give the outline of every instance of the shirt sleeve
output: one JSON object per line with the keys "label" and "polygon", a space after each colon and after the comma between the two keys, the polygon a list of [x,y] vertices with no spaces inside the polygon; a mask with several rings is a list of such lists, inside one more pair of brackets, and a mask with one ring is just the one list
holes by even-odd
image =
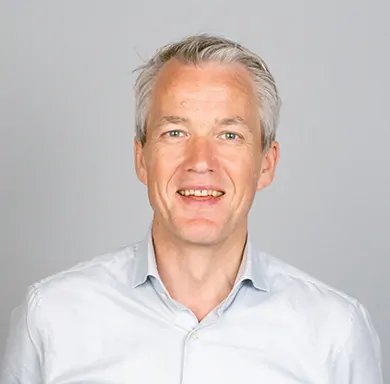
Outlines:
{"label": "shirt sleeve", "polygon": [[43,382],[41,374],[42,359],[43,353],[43,345],[41,335],[38,329],[39,317],[39,293],[32,285],[28,290],[22,303],[16,308],[12,312],[10,319],[9,335],[6,344],[5,352],[0,372],[0,384],[40,384]]}
{"label": "shirt sleeve", "polygon": [[377,333],[373,325],[370,315],[365,307],[358,302],[356,302],[352,310],[350,321],[350,331],[346,337],[345,343],[340,347],[334,360],[332,384],[383,384],[382,357],[380,341]]}

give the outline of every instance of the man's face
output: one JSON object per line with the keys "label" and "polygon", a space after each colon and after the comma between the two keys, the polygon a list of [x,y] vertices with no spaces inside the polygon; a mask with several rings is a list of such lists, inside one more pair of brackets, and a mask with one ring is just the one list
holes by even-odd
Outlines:
{"label": "man's face", "polygon": [[147,186],[149,199],[153,210],[155,223],[170,233],[189,243],[206,245],[220,242],[240,229],[246,231],[247,219],[256,191],[268,186],[272,181],[278,157],[278,146],[276,142],[266,154],[262,153],[261,132],[258,103],[251,76],[243,66],[236,64],[207,63],[198,67],[171,60],[162,69],[158,75],[153,89],[146,131],[146,143],[143,148],[139,142],[135,141],[135,159],[138,178]]}

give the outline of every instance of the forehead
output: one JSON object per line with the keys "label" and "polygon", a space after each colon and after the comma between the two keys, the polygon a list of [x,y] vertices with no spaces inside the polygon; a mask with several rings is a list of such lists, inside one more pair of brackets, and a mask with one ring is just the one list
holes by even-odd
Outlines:
{"label": "forehead", "polygon": [[188,106],[192,108],[215,108],[224,107],[239,109],[257,108],[257,101],[254,84],[252,77],[248,70],[242,65],[238,63],[228,64],[224,64],[213,62],[203,63],[197,66],[180,62],[179,60],[173,59],[164,65],[156,77],[152,93],[152,109],[158,109],[176,106]]}

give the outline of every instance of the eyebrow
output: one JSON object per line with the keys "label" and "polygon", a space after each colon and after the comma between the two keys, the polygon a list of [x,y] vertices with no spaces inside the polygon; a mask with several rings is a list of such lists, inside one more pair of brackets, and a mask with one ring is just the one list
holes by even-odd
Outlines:
{"label": "eyebrow", "polygon": [[221,119],[217,119],[215,120],[216,124],[221,125],[234,125],[241,124],[246,125],[245,119],[243,117],[239,116],[235,116],[233,117],[229,117]]}
{"label": "eyebrow", "polygon": [[217,125],[228,126],[236,125],[240,125],[246,129],[251,132],[251,130],[243,117],[236,115],[238,116],[229,117],[221,119],[216,119],[215,122]]}
{"label": "eyebrow", "polygon": [[168,116],[164,116],[160,119],[158,120],[157,125],[159,127],[168,124],[174,124],[178,125],[181,124],[185,124],[189,122],[189,119],[183,117],[172,115]]}
{"label": "eyebrow", "polygon": [[[215,120],[215,124],[221,126],[228,126],[239,125],[243,127],[249,131],[252,132],[248,125],[243,117],[236,115],[237,116],[228,117],[220,119],[216,118]],[[173,115],[167,115],[169,116],[164,116],[158,120],[156,126],[159,127],[163,126],[167,124],[182,125],[187,125],[190,121],[189,119],[184,117]]]}

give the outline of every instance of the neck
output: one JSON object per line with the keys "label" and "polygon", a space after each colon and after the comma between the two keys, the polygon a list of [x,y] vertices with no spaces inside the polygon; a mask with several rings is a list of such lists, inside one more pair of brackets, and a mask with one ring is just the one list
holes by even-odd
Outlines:
{"label": "neck", "polygon": [[186,242],[176,236],[154,220],[152,229],[152,233],[157,266],[160,276],[166,288],[172,297],[193,311],[199,320],[228,296],[233,286],[240,267],[247,236],[247,225],[228,236],[224,240],[214,244],[206,245]]}

